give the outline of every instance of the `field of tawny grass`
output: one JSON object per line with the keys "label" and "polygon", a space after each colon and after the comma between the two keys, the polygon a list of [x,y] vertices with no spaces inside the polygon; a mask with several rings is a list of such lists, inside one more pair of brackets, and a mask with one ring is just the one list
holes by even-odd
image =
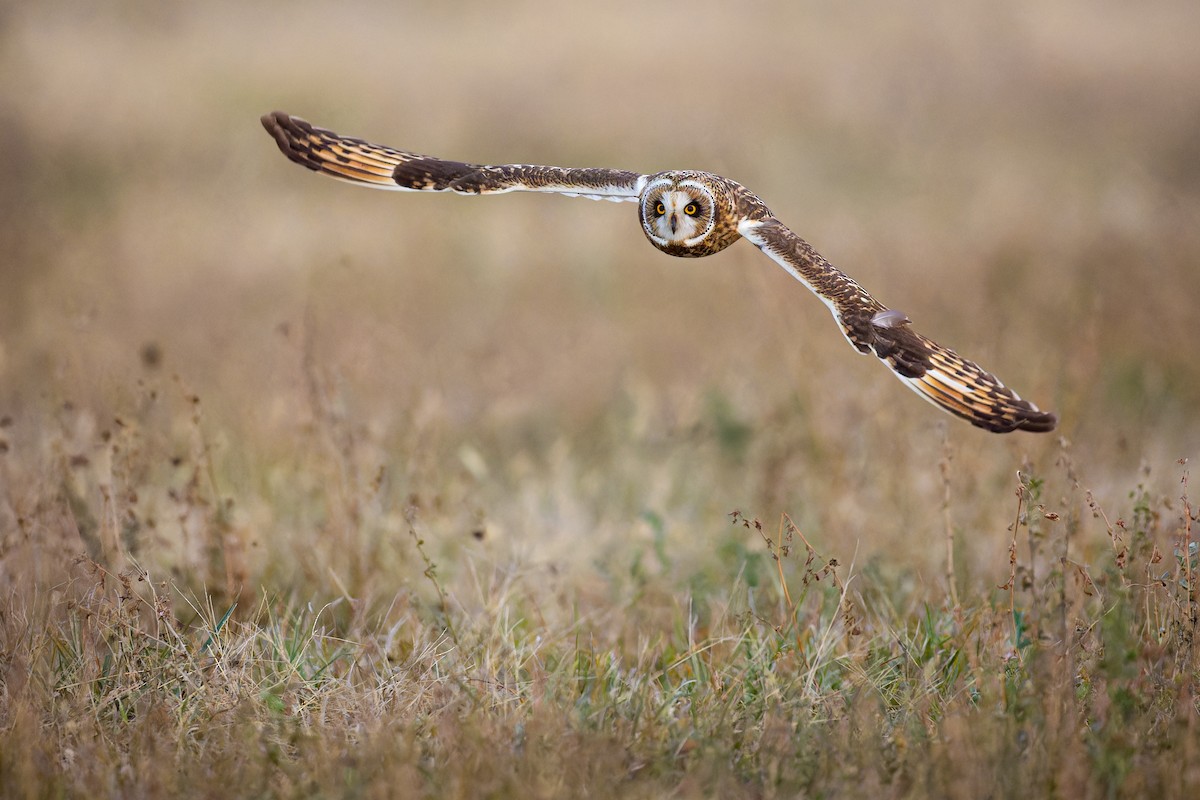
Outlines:
{"label": "field of tawny grass", "polygon": [[[1200,797],[1197,477],[1189,478],[1200,448],[1200,7],[1190,0],[912,3],[391,3],[64,3],[0,3],[0,797],[361,797]],[[788,224],[926,334],[984,365],[1062,420],[1055,434],[991,435],[940,413],[848,347],[819,301],[748,243],[701,260],[670,259],[645,243],[633,206],[531,194],[481,198],[365,191],[310,174],[283,159],[257,120],[276,107],[347,134],[460,160],[710,170],[746,183]]]}

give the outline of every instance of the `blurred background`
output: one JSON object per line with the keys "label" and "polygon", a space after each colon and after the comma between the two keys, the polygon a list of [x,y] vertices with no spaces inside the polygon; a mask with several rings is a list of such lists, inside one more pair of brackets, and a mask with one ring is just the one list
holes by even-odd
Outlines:
{"label": "blurred background", "polygon": [[[1186,0],[1127,2],[691,3],[162,3],[158,2],[0,4],[0,471],[6,572],[81,548],[243,590],[245,586],[387,582],[414,528],[451,575],[457,563],[548,564],[579,579],[622,573],[646,552],[687,572],[757,544],[728,532],[731,510],[762,518],[772,530],[785,512],[824,554],[920,575],[941,574],[943,527],[955,530],[964,579],[1003,581],[1018,469],[1089,490],[1116,517],[1137,486],[1175,498],[1184,459],[1200,446],[1200,50],[1200,5]],[[465,161],[714,171],[750,186],[788,225],[927,335],[977,361],[1062,421],[1054,436],[994,436],[942,415],[847,345],[821,303],[749,244],[697,261],[668,258],[645,243],[633,206],[531,194],[478,198],[372,192],[316,176],[284,160],[257,120],[274,108],[383,144]]]}

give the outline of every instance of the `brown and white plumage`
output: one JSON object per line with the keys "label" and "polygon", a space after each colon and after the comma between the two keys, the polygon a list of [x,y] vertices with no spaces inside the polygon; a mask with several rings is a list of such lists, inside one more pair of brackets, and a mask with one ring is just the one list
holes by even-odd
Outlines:
{"label": "brown and white plumage", "polygon": [[627,171],[604,169],[573,169],[528,165],[488,166],[445,160],[381,146],[314,127],[305,120],[279,112],[262,116],[262,123],[289,159],[308,168],[347,181],[390,190],[447,192],[469,195],[504,193],[514,191],[540,191],[616,201],[634,201],[638,198],[640,174]]}
{"label": "brown and white plumage", "polygon": [[700,257],[716,253],[743,237],[754,244],[815,293],[828,306],[849,342],[861,353],[874,353],[908,386],[931,403],[979,427],[1001,433],[1016,430],[1047,432],[1055,428],[1056,416],[1024,400],[982,368],[913,331],[906,315],[886,307],[779,221],[759,198],[734,181],[703,171],[670,171],[647,175],[623,170],[522,165],[480,165],[434,158],[338,135],[281,112],[272,112],[261,120],[286,157],[308,168],[356,184],[394,190],[446,192],[473,195],[523,191],[550,192],[596,199],[637,202],[643,231],[652,245],[673,256]]}

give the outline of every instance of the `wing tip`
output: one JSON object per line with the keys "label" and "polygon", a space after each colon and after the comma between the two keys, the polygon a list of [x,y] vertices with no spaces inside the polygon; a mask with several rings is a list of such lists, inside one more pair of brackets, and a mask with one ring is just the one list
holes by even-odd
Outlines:
{"label": "wing tip", "polygon": [[276,131],[295,130],[302,132],[312,132],[313,126],[305,120],[282,111],[276,110],[263,115],[260,120],[266,130],[274,134]]}
{"label": "wing tip", "polygon": [[1055,430],[1059,419],[1054,413],[1041,411],[1031,404],[1027,404],[1029,408],[1019,407],[1005,410],[1004,414],[998,416],[971,414],[972,415],[958,414],[975,426],[993,433],[1003,434],[1021,431],[1032,433],[1049,433]]}
{"label": "wing tip", "polygon": [[1030,409],[1019,415],[1014,427],[1002,432],[1010,432],[1015,429],[1033,433],[1048,433],[1054,431],[1058,423],[1057,415],[1051,412],[1044,412],[1029,403]]}
{"label": "wing tip", "polygon": [[1035,405],[1013,395],[1004,406],[994,407],[986,411],[972,404],[964,404],[962,411],[944,402],[938,404],[955,414],[962,417],[975,426],[993,433],[1003,434],[1018,431],[1033,433],[1048,433],[1054,431],[1058,423],[1057,415],[1051,412],[1042,411]]}
{"label": "wing tip", "polygon": [[314,131],[312,125],[305,120],[277,110],[264,115],[259,119],[266,131],[272,136],[280,150],[288,159],[313,171],[320,171],[320,166],[313,161],[306,148],[300,145],[301,139]]}
{"label": "wing tip", "polygon": [[[1000,434],[1022,431],[1033,433],[1050,433],[1057,427],[1058,419],[1057,414],[1040,410],[1037,406],[1021,398],[998,382],[991,389],[992,395],[974,399],[972,388],[946,379],[935,369],[918,378],[901,377],[903,382],[924,399],[945,411],[981,429]],[[997,386],[1001,393],[995,394]]]}
{"label": "wing tip", "polygon": [[266,113],[260,118],[260,122],[268,132],[272,132],[279,126],[283,124],[291,118],[286,112],[276,110]]}

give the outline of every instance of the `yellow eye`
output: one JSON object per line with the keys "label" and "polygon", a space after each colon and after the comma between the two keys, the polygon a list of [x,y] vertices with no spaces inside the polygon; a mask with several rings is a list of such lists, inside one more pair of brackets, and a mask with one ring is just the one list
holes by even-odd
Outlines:
{"label": "yellow eye", "polygon": [[694,216],[698,213],[699,209],[698,205],[694,202],[689,204],[684,208],[684,213],[689,216]]}
{"label": "yellow eye", "polygon": [[662,202],[658,202],[655,207],[655,213],[660,216],[665,214],[665,206]]}

